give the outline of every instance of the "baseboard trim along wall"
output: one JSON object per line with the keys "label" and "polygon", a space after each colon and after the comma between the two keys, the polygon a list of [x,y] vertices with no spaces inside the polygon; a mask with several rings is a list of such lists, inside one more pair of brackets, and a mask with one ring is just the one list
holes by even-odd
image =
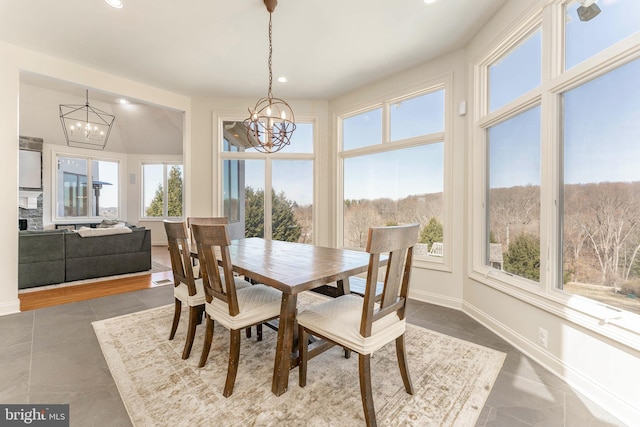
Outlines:
{"label": "baseboard trim along wall", "polygon": [[629,425],[633,425],[640,417],[640,408],[636,407],[619,396],[606,389],[535,343],[521,335],[509,327],[464,301],[462,311],[504,339],[530,358],[534,360],[559,378],[584,395],[595,402],[617,418]]}

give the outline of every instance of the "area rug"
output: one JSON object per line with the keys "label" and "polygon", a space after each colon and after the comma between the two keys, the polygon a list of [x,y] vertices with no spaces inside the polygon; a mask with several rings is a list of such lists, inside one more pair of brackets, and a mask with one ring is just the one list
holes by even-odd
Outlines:
{"label": "area rug", "polygon": [[[308,367],[307,385],[303,388],[298,386],[298,368],[290,372],[288,391],[279,397],[270,392],[275,352],[276,332],[266,327],[262,343],[243,335],[238,373],[233,394],[228,399],[222,396],[227,367],[229,333],[217,325],[208,361],[204,368],[197,367],[204,337],[204,327],[199,326],[190,359],[181,360],[188,314],[184,311],[174,340],[169,341],[168,336],[174,308],[170,305],[92,323],[103,353],[134,426],[348,426],[365,425],[359,389],[357,354],[346,360],[341,349],[335,347],[310,361]],[[378,424],[386,426],[474,426],[504,361],[505,354],[497,351],[412,325],[407,325],[406,340],[409,368],[416,394],[410,396],[404,390],[395,355],[395,345],[391,343],[374,353],[371,366],[374,400]],[[321,302],[324,297],[306,291],[298,298],[300,311],[307,305]]]}

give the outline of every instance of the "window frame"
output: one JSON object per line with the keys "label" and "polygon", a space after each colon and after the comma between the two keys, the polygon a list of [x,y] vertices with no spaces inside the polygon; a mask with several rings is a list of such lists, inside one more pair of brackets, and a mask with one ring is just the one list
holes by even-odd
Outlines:
{"label": "window frame", "polygon": [[[184,163],[180,161],[160,161],[149,160],[147,161],[141,161],[139,166],[140,182],[139,190],[140,194],[139,215],[139,220],[144,221],[158,221],[182,219],[185,218],[185,174]],[[145,165],[163,165],[163,216],[147,216],[145,213],[144,198],[144,181],[145,183],[144,168]],[[169,167],[173,166],[178,165],[182,167],[182,178],[183,182],[182,201],[182,216],[168,216],[168,185]]]}
{"label": "window frame", "polygon": [[[562,255],[562,221],[561,214],[562,192],[562,156],[561,152],[562,134],[562,94],[582,85],[640,57],[640,32],[620,41],[569,69],[564,70],[564,20],[565,6],[571,0],[557,0],[541,5],[526,18],[517,23],[490,47],[471,60],[473,107],[471,126],[471,165],[469,202],[470,212],[468,223],[472,242],[468,249],[468,276],[475,281],[491,287],[593,331],[635,348],[640,349],[640,316],[627,311],[619,311],[595,300],[565,292],[556,286],[562,275],[562,267],[559,261]],[[486,129],[536,105],[541,105],[541,124],[540,243],[541,261],[539,285],[535,285],[530,281],[485,265],[486,253],[487,215],[485,203],[487,190]],[[542,27],[542,81],[540,86],[492,112],[488,111],[488,66],[538,29]]]}
{"label": "window frame", "polygon": [[[118,190],[118,202],[116,218],[120,218],[123,214],[123,172],[123,166],[127,167],[123,159],[107,155],[104,156],[88,155],[84,152],[67,152],[52,150],[51,155],[52,169],[51,167],[52,184],[51,214],[52,222],[59,224],[88,222],[111,218],[98,215],[91,215],[94,206],[93,197],[90,190],[93,181],[92,174],[92,161],[100,161],[116,163],[118,167],[117,181],[116,185]],[[88,214],[81,216],[58,216],[59,185],[58,178],[58,161],[62,158],[73,158],[83,160],[87,162],[87,190],[88,192],[86,209]]]}
{"label": "window frame", "polygon": [[242,122],[246,117],[234,114],[218,115],[214,114],[214,121],[217,125],[218,144],[216,161],[218,166],[217,180],[218,198],[217,203],[219,212],[224,215],[224,160],[263,160],[265,169],[264,208],[264,239],[271,240],[273,232],[272,189],[273,178],[272,173],[272,165],[274,160],[306,160],[312,162],[312,184],[313,194],[312,198],[313,232],[315,237],[318,226],[317,210],[318,206],[317,159],[316,155],[319,131],[318,126],[319,119],[314,115],[296,114],[296,124],[300,123],[311,124],[313,128],[312,136],[313,136],[312,152],[306,153],[287,153],[282,151],[273,153],[230,151],[224,151],[224,137],[223,133],[224,123],[229,121]]}
{"label": "window frame", "polygon": [[[336,112],[335,117],[335,139],[337,143],[336,218],[336,240],[341,248],[344,241],[344,160],[351,158],[437,143],[443,143],[443,233],[444,247],[442,256],[418,256],[414,254],[413,265],[417,267],[448,272],[452,272],[452,246],[453,242],[452,209],[453,200],[451,196],[452,180],[452,133],[453,77],[452,73],[447,73],[400,90],[348,107]],[[390,123],[390,109],[392,105],[400,101],[439,91],[444,90],[444,127],[442,131],[399,140],[391,140]],[[378,108],[382,108],[382,143],[343,151],[343,120]],[[360,248],[346,248],[354,250],[363,250]]]}

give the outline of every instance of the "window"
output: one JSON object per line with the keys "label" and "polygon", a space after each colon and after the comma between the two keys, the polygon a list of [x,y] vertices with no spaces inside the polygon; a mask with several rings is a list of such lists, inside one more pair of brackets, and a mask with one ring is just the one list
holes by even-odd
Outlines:
{"label": "window", "polygon": [[[546,307],[545,299],[552,299],[589,315],[606,318],[614,312],[618,323],[640,312],[640,146],[640,101],[629,92],[640,85],[640,3],[633,1],[598,2],[602,12],[590,21],[579,21],[576,10],[580,3],[572,1],[542,6],[527,23],[503,40],[476,64],[476,80],[483,83],[474,91],[484,108],[475,112],[473,199],[481,203],[473,203],[473,260],[472,277],[481,282],[503,289]],[[541,39],[546,37],[545,46],[541,49]],[[564,58],[564,67],[555,60]]]}
{"label": "window", "polygon": [[498,264],[500,269],[527,279],[539,282],[540,270],[540,234],[539,230],[540,210],[540,107],[535,107],[488,128],[487,143],[489,186],[487,197],[489,233],[486,237],[486,265]]}
{"label": "window", "polygon": [[578,21],[576,9],[581,5],[577,2],[572,2],[566,6],[565,19],[565,33],[566,45],[565,68],[569,69],[640,30],[640,3],[636,0],[618,0],[601,3],[600,7],[603,11],[592,20],[585,22]]}
{"label": "window", "polygon": [[562,223],[563,249],[562,278],[558,280],[557,286],[569,293],[587,296],[603,303],[640,314],[640,226],[640,169],[637,164],[640,157],[640,98],[629,96],[628,89],[640,85],[640,60],[635,60],[563,94],[563,183]]}
{"label": "window", "polygon": [[[382,106],[359,112],[345,114],[341,117],[342,133],[340,137],[343,149],[340,153],[342,172],[342,219],[341,244],[349,248],[365,248],[369,226],[378,226],[419,223],[421,227],[419,242],[415,250],[416,257],[442,263],[446,238],[445,185],[445,83],[426,90],[383,101]],[[383,129],[388,129],[388,134],[384,133]]]}
{"label": "window", "polygon": [[378,108],[349,117],[342,119],[343,135],[342,141],[344,151],[382,143],[382,108]]}
{"label": "window", "polygon": [[313,243],[314,154],[314,127],[312,123],[298,122],[290,144],[279,152],[270,154],[260,153],[249,145],[241,122],[231,121],[223,121],[222,166],[222,207],[224,214],[230,221],[230,233],[232,238],[247,237],[261,237],[269,239],[307,243]]}
{"label": "window", "polygon": [[515,48],[491,64],[488,68],[489,80],[488,84],[489,90],[489,111],[494,111],[540,85],[541,79],[541,31],[537,30],[534,34],[525,39]]}
{"label": "window", "polygon": [[92,158],[75,157],[56,155],[57,165],[57,175],[56,218],[61,219],[84,217],[85,218],[117,218],[119,214],[119,162]]}
{"label": "window", "polygon": [[182,164],[172,163],[144,163],[142,166],[142,201],[143,199],[142,214],[142,218],[174,218],[183,216],[183,168]]}

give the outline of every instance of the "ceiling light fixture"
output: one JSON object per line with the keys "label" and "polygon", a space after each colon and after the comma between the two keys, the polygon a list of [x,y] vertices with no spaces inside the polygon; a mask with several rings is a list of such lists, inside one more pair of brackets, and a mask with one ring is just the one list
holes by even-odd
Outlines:
{"label": "ceiling light fixture", "polygon": [[248,140],[256,150],[266,153],[274,153],[289,145],[292,134],[296,128],[294,114],[288,103],[281,99],[273,97],[272,90],[272,14],[277,4],[277,0],[263,0],[269,14],[269,55],[268,59],[269,83],[267,97],[259,99],[255,106],[249,109],[250,116],[243,123],[246,129]]}
{"label": "ceiling light fixture", "polygon": [[589,21],[598,15],[602,11],[595,2],[597,0],[580,0],[581,6],[577,8],[577,13],[580,21]]}
{"label": "ceiling light fixture", "polygon": [[105,0],[106,3],[112,7],[117,8],[123,8],[124,4],[119,0]]}
{"label": "ceiling light fixture", "polygon": [[68,146],[75,147],[102,150],[105,148],[109,135],[111,131],[115,116],[98,109],[91,107],[88,100],[88,90],[86,90],[86,105],[74,105],[60,104],[59,107],[61,121]]}

